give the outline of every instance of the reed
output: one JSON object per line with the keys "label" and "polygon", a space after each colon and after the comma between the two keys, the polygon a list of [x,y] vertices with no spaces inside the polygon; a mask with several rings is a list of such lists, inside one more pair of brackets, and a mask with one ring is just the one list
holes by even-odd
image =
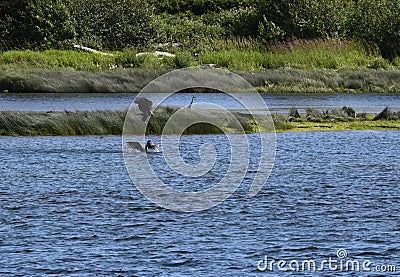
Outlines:
{"label": "reed", "polygon": [[[274,93],[278,92],[293,93],[330,93],[334,92],[355,93],[370,92],[379,93],[400,93],[400,71],[394,70],[376,70],[372,69],[340,70],[336,71],[328,70],[274,69],[276,70],[265,70],[257,72],[233,71],[251,83],[261,93]],[[132,68],[128,69],[119,69],[95,72],[85,71],[77,71],[69,69],[41,69],[0,72],[0,92],[80,92],[84,93],[97,92],[139,92],[144,86],[171,69],[155,69]]]}
{"label": "reed", "polygon": [[[387,129],[400,130],[400,111],[393,111],[385,109],[377,115],[364,115],[353,118],[351,113],[347,113],[344,109],[314,110],[309,109],[306,114],[301,114],[293,121],[293,116],[282,114],[272,114],[274,125],[262,130],[261,126],[269,126],[263,122],[260,126],[249,114],[234,113],[236,120],[232,120],[229,116],[223,115],[217,111],[197,112],[192,109],[188,115],[200,119],[216,119],[219,127],[206,123],[197,123],[184,130],[184,134],[205,134],[238,133],[242,130],[246,133],[273,131],[274,127],[276,132],[291,131],[336,130],[352,130]],[[122,134],[126,115],[126,111],[76,111],[44,112],[0,111],[0,135],[9,136],[40,136],[57,135],[63,136],[84,135],[97,135]],[[160,107],[155,112],[155,116],[150,119],[147,126],[146,134],[160,135],[163,131],[165,124],[176,109],[167,107]],[[168,130],[170,134],[178,134],[182,123],[178,119],[175,126]],[[388,118],[382,115],[390,115]],[[182,120],[187,121],[188,117]]]}
{"label": "reed", "polygon": [[98,135],[121,134],[126,111],[79,111],[71,112],[67,111],[61,112],[30,112],[8,111],[0,111],[0,135],[17,136],[17,135],[26,136],[30,136],[43,135],[41,136],[54,135],[66,136],[75,135]]}

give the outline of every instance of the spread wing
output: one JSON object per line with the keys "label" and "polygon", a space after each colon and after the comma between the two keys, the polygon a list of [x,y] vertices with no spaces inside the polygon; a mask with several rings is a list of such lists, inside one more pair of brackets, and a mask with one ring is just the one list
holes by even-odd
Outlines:
{"label": "spread wing", "polygon": [[141,152],[145,152],[145,150],[139,142],[127,142],[128,146],[129,146],[135,149],[140,151]]}
{"label": "spread wing", "polygon": [[145,114],[151,114],[152,110],[152,108],[153,102],[143,97],[139,97],[134,100],[134,103],[138,104],[139,110]]}

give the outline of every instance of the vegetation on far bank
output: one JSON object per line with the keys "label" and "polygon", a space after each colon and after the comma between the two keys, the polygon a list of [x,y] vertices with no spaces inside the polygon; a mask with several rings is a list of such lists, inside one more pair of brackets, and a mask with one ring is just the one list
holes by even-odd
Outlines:
{"label": "vegetation on far bank", "polygon": [[[10,111],[0,111],[0,135],[7,136],[22,136],[53,135],[69,136],[78,135],[97,135],[122,134],[126,113],[126,111],[94,111],[32,112]],[[299,131],[332,130],[400,130],[400,111],[394,112],[386,108],[378,115],[364,114],[356,115],[351,108],[323,110],[307,109],[305,114],[299,114],[296,109],[291,109],[288,114],[272,114],[276,132]],[[220,117],[222,129],[206,123],[199,123],[191,126],[185,130],[185,134],[206,134],[233,133],[240,132],[236,123],[230,122],[228,118]],[[164,106],[155,111],[155,116],[150,119],[147,128],[147,133],[160,135],[166,122],[176,110]],[[253,118],[247,114],[236,113],[235,116],[246,133],[258,132],[258,128]]]}
{"label": "vegetation on far bank", "polygon": [[[326,70],[305,70],[289,68],[287,69],[270,69],[257,72],[233,71],[249,82],[261,93],[364,93],[400,93],[400,70],[354,69]],[[95,72],[66,69],[36,69],[13,71],[3,71],[0,75],[0,92],[7,93],[23,92],[72,93],[110,92],[114,93],[123,92],[137,93],[146,85],[153,80],[169,71],[170,69],[162,69],[129,68],[127,69],[118,69]],[[203,92],[209,92],[205,88]]]}
{"label": "vegetation on far bank", "polygon": [[73,42],[94,48],[116,50],[148,47],[160,43],[180,43],[183,49],[192,53],[200,53],[206,48],[214,48],[214,40],[234,38],[251,38],[260,43],[264,48],[293,39],[317,39],[364,40],[367,46],[376,46],[384,59],[392,60],[400,54],[400,0],[254,0],[210,0],[206,1],[170,0],[163,1],[147,0],[112,0],[108,1],[90,0],[3,0],[0,4],[0,51],[19,49],[70,49]]}
{"label": "vegetation on far bank", "polygon": [[213,47],[209,48],[205,45],[203,51],[192,53],[178,46],[169,45],[168,52],[175,55],[174,57],[160,56],[154,56],[151,49],[144,55],[138,55],[137,49],[129,49],[122,51],[109,51],[113,56],[90,53],[79,50],[55,50],[33,51],[29,50],[21,51],[7,51],[0,54],[0,70],[6,70],[55,69],[61,68],[94,72],[106,70],[127,68],[168,69],[174,69],[205,64],[213,64],[231,70],[238,70],[255,72],[267,69],[274,69],[291,68],[308,70],[323,69],[336,70],[344,68],[400,69],[400,59],[387,60],[381,57],[377,48],[367,49],[362,41],[317,40],[293,40],[264,49],[260,43],[251,39],[230,39],[228,40],[217,40],[213,42]]}
{"label": "vegetation on far bank", "polygon": [[[305,1],[273,0],[213,0],[205,1],[167,0],[162,2],[151,0],[100,1],[96,0],[5,0],[0,3],[0,92],[136,92],[149,81],[165,72],[175,69],[206,64],[212,64],[239,72],[262,92],[398,92],[400,87],[398,75],[400,71],[400,0],[315,0]],[[113,55],[102,55],[73,49],[74,43],[100,50]],[[152,53],[157,50],[168,52],[176,56],[136,55],[145,52]]]}
{"label": "vegetation on far bank", "polygon": [[194,56],[178,47],[172,47],[168,50],[176,57],[157,57],[151,54],[138,56],[135,50],[111,51],[113,57],[78,50],[10,51],[0,53],[0,92],[137,92],[155,78],[169,71],[190,66],[198,66],[204,64],[214,64],[233,71],[247,80],[261,92],[388,92],[395,93],[400,91],[400,68],[380,56],[378,50],[366,50],[361,41],[313,40],[296,40],[272,47],[266,53],[256,41],[246,39],[220,40],[213,45],[216,50],[206,51]]}

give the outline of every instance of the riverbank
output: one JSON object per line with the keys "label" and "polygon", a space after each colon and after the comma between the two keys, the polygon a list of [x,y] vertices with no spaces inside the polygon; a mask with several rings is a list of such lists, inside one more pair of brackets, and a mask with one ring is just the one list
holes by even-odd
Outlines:
{"label": "riverbank", "polygon": [[[126,113],[126,111],[94,111],[32,112],[10,111],[0,111],[0,136],[63,136],[86,135],[122,135]],[[312,131],[347,130],[400,130],[400,112],[392,112],[387,109],[376,115],[366,114],[357,115],[343,109],[334,109],[323,111],[308,109],[306,114],[299,115],[293,108],[288,115],[272,114],[276,132]],[[204,134],[235,133],[240,131],[236,124],[220,116],[222,129],[203,123],[194,125],[186,130],[184,134]],[[160,135],[166,122],[176,110],[163,107],[155,111],[155,116],[150,119],[146,133]],[[258,132],[258,128],[253,119],[248,114],[234,113],[246,133]]]}
{"label": "riverbank", "polygon": [[[0,92],[112,92],[138,92],[147,84],[162,74],[176,69],[207,64],[228,69],[238,74],[248,81],[262,93],[289,92],[314,93],[358,93],[362,92],[383,93],[400,93],[400,63],[398,58],[391,61],[382,58],[376,49],[367,47],[360,42],[329,40],[295,41],[290,44],[283,44],[267,48],[258,42],[247,40],[221,40],[214,43],[212,48],[208,47],[194,52],[170,45],[160,49],[153,48],[143,49],[141,53],[134,49],[110,52],[106,55],[78,50],[14,51],[0,52]],[[155,50],[164,50],[171,55],[155,55]]]}
{"label": "riverbank", "polygon": [[[270,69],[257,72],[233,71],[248,81],[261,93],[361,93],[365,92],[372,93],[400,93],[400,70],[351,69],[329,70],[308,70],[289,68],[283,69]],[[4,93],[10,92],[25,93],[90,93],[94,92],[101,93],[122,93],[127,92],[138,93],[143,87],[156,78],[170,71],[170,69],[151,69],[134,68],[130,69],[118,69],[95,72],[85,71],[78,71],[70,69],[36,69],[16,71],[0,71],[0,90]]]}

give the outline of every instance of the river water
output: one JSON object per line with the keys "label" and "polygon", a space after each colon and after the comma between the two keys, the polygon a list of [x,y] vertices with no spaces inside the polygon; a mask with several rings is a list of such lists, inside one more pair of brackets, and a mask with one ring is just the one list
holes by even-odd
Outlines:
{"label": "river water", "polygon": [[[400,136],[398,131],[345,131],[329,132],[277,133],[277,150],[274,168],[263,190],[253,198],[246,196],[251,178],[247,177],[233,195],[224,202],[206,211],[190,213],[175,212],[158,207],[145,198],[131,182],[124,164],[120,136],[54,137],[0,137],[0,276],[254,276],[260,275],[283,276],[307,276],[314,274],[325,276],[368,276],[379,271],[400,270],[400,185]],[[193,184],[193,190],[209,185],[226,171],[230,147],[220,135],[193,135],[188,138],[193,143],[201,143],[205,140],[218,145],[220,159],[213,168],[215,180],[211,178]],[[302,261],[312,259],[323,271],[311,272],[296,266],[291,260]],[[340,268],[339,264],[347,261],[361,264],[361,270]],[[161,171],[160,175],[167,174],[171,184],[180,182],[180,176]],[[320,265],[327,259],[337,259],[332,268]],[[197,161],[196,155],[185,155],[186,162]],[[286,261],[280,268],[272,260]],[[160,142],[160,137],[153,137],[153,141]]]}
{"label": "river water", "polygon": [[[2,93],[0,96],[0,110],[56,111],[93,110],[119,110],[128,108],[137,94],[121,93],[116,94],[108,93],[92,93],[88,94],[74,93],[31,93],[24,94]],[[300,112],[307,107],[320,109],[350,107],[354,108],[359,113],[378,113],[387,106],[392,109],[396,110],[400,110],[400,94],[370,94],[366,93],[354,94],[302,94],[262,94],[263,99],[271,111],[286,113],[292,107],[298,108]],[[195,102],[206,102],[221,105],[228,109],[242,109],[243,107],[234,99],[223,93],[195,93],[196,98]],[[185,106],[189,104],[193,94],[185,93],[178,93],[173,95],[162,104],[180,107]]]}

